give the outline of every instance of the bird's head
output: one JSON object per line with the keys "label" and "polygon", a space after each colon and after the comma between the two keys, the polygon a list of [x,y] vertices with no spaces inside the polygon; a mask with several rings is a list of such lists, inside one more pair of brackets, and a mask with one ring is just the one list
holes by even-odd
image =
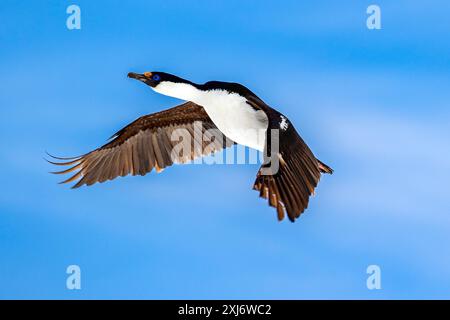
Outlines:
{"label": "bird's head", "polygon": [[163,81],[164,81],[163,78],[167,78],[164,76],[167,75],[160,72],[145,72],[142,74],[131,72],[129,72],[127,77],[132,78],[141,81],[153,88],[154,88]]}
{"label": "bird's head", "polygon": [[141,81],[151,87],[155,91],[159,93],[181,99],[187,100],[192,97],[190,97],[190,92],[194,90],[196,85],[189,81],[168,73],[156,71],[146,72],[142,74],[132,72],[128,73],[128,77]]}

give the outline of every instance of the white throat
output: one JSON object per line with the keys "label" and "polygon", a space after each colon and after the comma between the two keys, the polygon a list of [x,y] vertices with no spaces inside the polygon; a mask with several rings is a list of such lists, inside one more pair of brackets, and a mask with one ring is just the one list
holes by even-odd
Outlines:
{"label": "white throat", "polygon": [[157,92],[164,95],[169,96],[183,100],[195,102],[194,99],[197,99],[202,91],[198,89],[192,85],[187,83],[178,83],[163,81],[153,88],[152,89]]}
{"label": "white throat", "polygon": [[218,89],[203,91],[190,84],[184,83],[177,83],[164,81],[152,89],[161,94],[187,101],[193,102],[203,107],[211,119],[217,127],[223,134],[237,143],[262,151],[264,150],[265,140],[265,135],[268,125],[267,115],[262,111],[256,111],[247,103],[247,99],[239,94],[230,92],[226,90]]}

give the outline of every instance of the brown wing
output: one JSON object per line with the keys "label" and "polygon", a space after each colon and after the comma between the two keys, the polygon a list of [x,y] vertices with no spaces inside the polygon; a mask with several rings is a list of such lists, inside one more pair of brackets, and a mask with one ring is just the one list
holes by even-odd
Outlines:
{"label": "brown wing", "polygon": [[70,160],[62,162],[49,162],[56,165],[72,166],[66,170],[53,173],[64,174],[78,170],[75,174],[61,183],[67,183],[80,179],[73,188],[113,179],[119,176],[134,175],[144,175],[154,168],[158,172],[174,163],[184,163],[192,160],[197,157],[208,155],[234,144],[234,142],[224,137],[211,120],[202,107],[191,102],[187,102],[173,108],[141,117],[119,131],[111,137],[111,141],[103,146],[82,156],[73,158],[64,158],[52,157],[61,160]]}
{"label": "brown wing", "polygon": [[[270,149],[272,137],[278,139],[279,151],[274,155],[278,157],[279,165],[276,172],[270,172],[270,170],[262,170],[266,167],[270,167],[270,164],[263,165],[258,172],[253,188],[260,192],[260,197],[267,199],[270,206],[276,208],[279,220],[283,219],[286,211],[290,221],[294,222],[305,210],[308,206],[310,196],[314,193],[314,190],[317,186],[322,173],[332,174],[333,170],[317,159],[313,153],[297,132],[290,121],[283,117],[288,123],[287,130],[280,129],[279,120],[282,115],[265,104],[261,100],[251,99],[250,103],[255,108],[259,108],[270,114],[269,130],[267,131],[266,146],[265,154],[271,154]],[[278,131],[278,136],[273,137],[268,135],[273,134],[272,130]]]}
{"label": "brown wing", "polygon": [[[279,160],[279,166],[277,171],[272,174],[264,174],[262,171],[263,166],[258,172],[253,188],[260,192],[260,197],[268,199],[268,204],[277,210],[278,219],[282,220],[286,212],[290,221],[293,222],[303,213],[308,206],[310,196],[314,193],[314,190],[317,186],[322,173],[332,173],[333,171],[317,159],[298,134],[290,139],[288,139],[290,145],[286,146],[280,140],[280,151],[277,155]],[[286,139],[286,137],[281,136],[279,140]]]}

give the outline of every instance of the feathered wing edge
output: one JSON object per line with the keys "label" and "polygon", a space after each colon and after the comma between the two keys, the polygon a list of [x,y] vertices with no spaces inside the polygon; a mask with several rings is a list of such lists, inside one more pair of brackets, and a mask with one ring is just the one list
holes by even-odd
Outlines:
{"label": "feathered wing edge", "polygon": [[[280,165],[279,171],[274,175],[264,175],[259,170],[254,184],[253,189],[259,191],[262,198],[268,199],[268,204],[277,210],[278,220],[283,220],[286,212],[290,221],[293,222],[307,209],[309,201],[309,197],[313,194],[318,182],[320,179],[320,175],[314,175],[308,167],[311,164],[307,165],[302,164],[300,158],[295,156]],[[333,173],[331,171],[326,173]]]}
{"label": "feathered wing edge", "polygon": [[[144,175],[154,169],[158,172],[175,163],[185,163],[202,156],[211,154],[224,148],[231,146],[235,143],[223,135],[212,122],[202,107],[188,102],[173,108],[139,118],[113,135],[107,144],[97,149],[78,157],[68,158],[56,157],[46,153],[51,157],[62,162],[47,161],[54,165],[61,166],[71,166],[67,169],[51,173],[58,174],[65,174],[78,170],[73,175],[60,183],[68,183],[78,180],[72,188],[77,188],[83,185],[91,185],[97,182],[102,182],[130,174],[135,175]],[[172,132],[180,129],[189,136],[190,146],[188,154],[172,153],[173,148],[179,146],[179,142],[171,140]],[[197,129],[200,134],[194,134]],[[200,139],[204,136],[206,140]]]}
{"label": "feathered wing edge", "polygon": [[279,159],[279,167],[277,172],[271,175],[264,175],[262,172],[264,165],[259,170],[254,184],[253,189],[260,192],[260,197],[268,200],[268,204],[277,210],[278,220],[283,220],[286,212],[290,221],[293,222],[307,209],[310,197],[314,192],[321,177],[321,173],[333,174],[333,170],[329,167],[314,157],[314,155],[295,131],[295,139],[283,147],[283,142],[280,143],[282,148],[277,155]]}

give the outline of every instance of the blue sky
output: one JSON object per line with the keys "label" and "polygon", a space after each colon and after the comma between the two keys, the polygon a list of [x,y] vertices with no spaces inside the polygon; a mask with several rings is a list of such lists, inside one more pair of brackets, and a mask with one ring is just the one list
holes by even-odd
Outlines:
{"label": "blue sky", "polygon": [[[212,1],[153,1],[2,1],[0,5],[0,144],[0,298],[176,298],[180,299],[221,298],[308,299],[315,298],[450,298],[450,211],[448,182],[450,178],[450,89],[449,1],[303,1]],[[108,183],[75,190],[57,184],[59,178],[47,173],[54,169],[43,160],[45,150],[60,155],[80,155],[104,143],[111,134],[140,115],[155,112],[179,103],[174,99],[158,95],[142,85],[125,77],[128,71],[164,70],[201,83],[212,79],[244,83],[268,103],[288,116],[319,158],[335,169],[335,175],[323,177],[307,212],[295,223],[277,222],[275,212],[251,189],[258,165],[175,166],[158,175],[121,178]],[[382,30],[366,29],[366,7],[374,2],[382,8]],[[66,267],[72,264],[81,266],[82,290],[66,290]],[[366,267],[375,264],[381,267],[382,290],[366,289]],[[73,3],[81,6],[81,30],[66,29],[66,8]]]}

